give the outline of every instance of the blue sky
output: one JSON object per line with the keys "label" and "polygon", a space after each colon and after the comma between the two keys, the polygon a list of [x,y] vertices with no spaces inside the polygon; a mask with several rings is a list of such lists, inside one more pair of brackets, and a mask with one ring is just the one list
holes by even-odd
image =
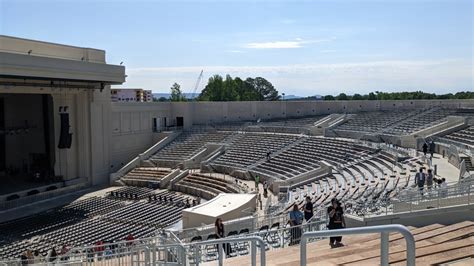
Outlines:
{"label": "blue sky", "polygon": [[107,50],[107,63],[118,64],[123,61],[127,71],[127,81],[122,87],[140,87],[158,92],[168,92],[172,83],[179,82],[186,92],[191,92],[201,68],[204,70],[204,81],[200,85],[201,90],[210,76],[216,74],[246,77],[262,76],[271,81],[279,91],[288,94],[304,95],[350,93],[366,93],[377,90],[385,91],[422,90],[439,93],[473,90],[473,37],[473,0],[405,0],[261,1],[112,1],[50,1],[0,0],[0,34]]}

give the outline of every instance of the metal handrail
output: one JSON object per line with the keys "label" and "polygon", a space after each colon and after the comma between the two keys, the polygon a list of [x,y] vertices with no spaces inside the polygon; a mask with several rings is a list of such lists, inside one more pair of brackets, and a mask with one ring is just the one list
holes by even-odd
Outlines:
{"label": "metal handrail", "polygon": [[[258,244],[260,251],[260,265],[265,266],[266,264],[265,241],[259,236],[246,236],[248,237],[226,238],[213,240],[209,240],[205,241],[186,244],[188,246],[216,245],[218,245],[218,266],[222,266],[224,257],[222,253],[223,248],[222,244],[237,243],[247,241],[251,241],[251,249],[250,253],[251,257],[251,265],[256,266],[256,259],[257,247],[256,243],[258,242]],[[196,266],[199,266],[199,261],[196,261]]]}
{"label": "metal handrail", "polygon": [[397,225],[385,225],[365,227],[358,228],[342,229],[323,231],[311,232],[307,232],[302,235],[300,245],[300,266],[306,266],[307,262],[307,242],[308,238],[330,237],[334,236],[362,234],[379,233],[381,234],[381,260],[380,262],[382,266],[389,266],[389,233],[393,232],[397,232],[402,234],[406,241],[407,253],[407,266],[415,266],[415,241],[411,232],[405,226],[396,224]]}

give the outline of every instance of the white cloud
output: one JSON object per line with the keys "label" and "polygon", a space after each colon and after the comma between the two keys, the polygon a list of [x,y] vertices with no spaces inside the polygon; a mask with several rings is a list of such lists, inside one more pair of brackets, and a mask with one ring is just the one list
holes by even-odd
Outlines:
{"label": "white cloud", "polygon": [[172,83],[179,82],[186,91],[193,87],[201,69],[204,70],[205,78],[201,84],[201,88],[205,85],[207,78],[214,74],[248,77],[262,76],[271,81],[279,90],[289,94],[307,95],[322,94],[337,94],[341,92],[351,93],[367,93],[374,90],[413,90],[418,89],[440,93],[452,92],[460,89],[472,90],[473,78],[473,66],[469,60],[409,61],[382,61],[351,63],[317,64],[284,65],[264,66],[196,66],[174,67],[130,68],[126,69],[128,77],[124,87],[141,87],[161,91],[168,91]]}
{"label": "white cloud", "polygon": [[297,38],[293,41],[280,41],[260,42],[256,42],[248,43],[243,46],[244,48],[253,49],[289,49],[300,48],[304,46],[305,44],[318,43],[330,41],[332,39],[310,40],[304,40],[300,38]]}
{"label": "white cloud", "polygon": [[280,49],[297,48],[301,48],[303,44],[299,41],[276,41],[274,42],[269,42],[253,43],[249,43],[244,46],[245,48],[256,49]]}

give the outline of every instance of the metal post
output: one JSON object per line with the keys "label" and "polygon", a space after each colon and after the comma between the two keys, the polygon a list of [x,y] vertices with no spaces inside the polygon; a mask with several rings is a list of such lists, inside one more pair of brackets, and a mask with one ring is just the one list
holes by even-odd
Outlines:
{"label": "metal post", "polygon": [[198,247],[201,247],[197,245],[195,245],[193,249],[194,257],[194,262],[196,266],[199,266],[200,258],[198,255],[199,249],[198,251]]}
{"label": "metal post", "polygon": [[307,243],[306,236],[305,238],[303,233],[303,236],[300,241],[300,265],[305,266],[306,264],[307,254],[306,256],[307,248]]}
{"label": "metal post", "polygon": [[[307,251],[306,247],[308,238],[323,237],[327,237],[341,235],[367,234],[374,233],[385,233],[385,235],[381,235],[382,239],[382,246],[385,242],[386,247],[381,247],[386,250],[382,252],[381,257],[383,257],[385,252],[387,254],[386,258],[388,259],[388,232],[398,232],[402,234],[406,241],[407,251],[407,266],[415,266],[415,241],[413,236],[409,230],[405,226],[399,225],[381,225],[379,226],[372,226],[357,228],[344,229],[328,230],[313,232],[308,232],[304,233],[301,239],[300,246],[300,266],[306,266],[306,257]],[[387,264],[381,264],[384,265],[389,265],[387,260]]]}
{"label": "metal post", "polygon": [[389,250],[389,236],[388,232],[381,232],[381,266],[388,266],[389,264],[389,256],[388,258]]}
{"label": "metal post", "polygon": [[[253,239],[251,242],[251,264],[252,266],[256,266],[256,243]],[[262,243],[259,244],[262,245]],[[262,266],[263,265],[261,261]]]}
{"label": "metal post", "polygon": [[218,243],[217,245],[218,251],[218,260],[219,264],[217,265],[222,266],[223,266],[223,254],[222,249],[223,245],[222,243]]}

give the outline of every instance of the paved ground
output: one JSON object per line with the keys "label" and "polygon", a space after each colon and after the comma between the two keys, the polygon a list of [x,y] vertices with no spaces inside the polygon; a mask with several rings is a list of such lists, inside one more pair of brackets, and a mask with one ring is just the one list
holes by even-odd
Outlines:
{"label": "paved ground", "polygon": [[437,166],[437,176],[446,178],[446,179],[448,183],[455,182],[459,181],[459,175],[460,171],[454,166],[447,161],[447,158],[442,158],[442,155],[438,154],[434,154],[434,157],[432,161],[432,167]]}

